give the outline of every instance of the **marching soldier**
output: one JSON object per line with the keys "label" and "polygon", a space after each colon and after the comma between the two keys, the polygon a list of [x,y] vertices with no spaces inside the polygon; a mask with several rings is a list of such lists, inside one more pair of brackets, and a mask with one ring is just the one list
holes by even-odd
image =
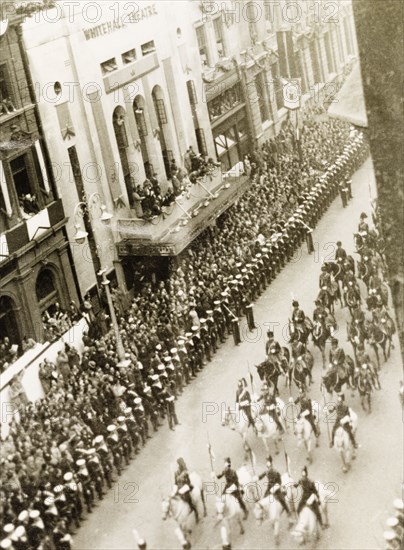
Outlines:
{"label": "marching soldier", "polygon": [[[175,347],[170,349],[170,352],[174,369],[175,382],[179,392],[182,393],[184,386],[184,374],[182,364],[179,355],[178,349]],[[202,319],[200,321],[202,324]]]}
{"label": "marching soldier", "polygon": [[122,471],[122,458],[120,446],[119,436],[115,425],[112,424],[107,427],[108,436],[107,434],[106,442],[108,446],[111,451],[113,459],[113,462],[119,476],[121,475]]}
{"label": "marching soldier", "polygon": [[126,424],[126,417],[122,415],[117,418],[118,427],[117,425],[117,430],[119,437],[121,452],[125,458],[127,466],[128,464],[129,466],[133,451],[132,441]]}
{"label": "marching soldier", "polygon": [[142,399],[142,404],[143,404],[146,416],[150,421],[152,425],[155,432],[158,430],[159,423],[158,420],[158,413],[155,409],[155,404],[153,400],[151,386],[145,385],[143,390]]}
{"label": "marching soldier", "polygon": [[206,322],[207,320],[207,327],[209,335],[211,348],[213,353],[217,352],[218,342],[218,335],[214,318],[214,314],[213,310],[207,310],[206,313],[207,317]]}
{"label": "marching soldier", "polygon": [[100,459],[104,476],[107,482],[108,488],[112,488],[112,481],[113,459],[112,454],[106,444],[103,435],[98,435],[93,439],[93,444]]}
{"label": "marching soldier", "polygon": [[190,363],[187,350],[185,345],[185,341],[183,339],[179,339],[177,342],[178,348],[178,356],[180,360],[183,374],[185,380],[185,384],[189,384],[190,380]]}
{"label": "marching soldier", "polygon": [[252,426],[256,434],[257,432],[254,420],[252,416],[251,407],[251,397],[247,387],[247,383],[244,377],[238,381],[238,386],[236,394],[236,402],[239,406],[239,410],[243,412],[248,420],[248,426]]}
{"label": "marching soldier", "polygon": [[95,487],[99,500],[103,500],[103,492],[104,478],[100,458],[97,453],[95,448],[92,448],[87,451],[88,460],[87,461],[87,465],[91,480]]}
{"label": "marching soldier", "polygon": [[89,472],[87,468],[85,459],[80,459],[76,461],[76,465],[78,468],[77,474],[77,478],[81,484],[83,497],[86,504],[88,514],[91,513],[94,503],[94,497],[93,484]]}
{"label": "marching soldier", "polygon": [[201,325],[200,328],[200,335],[202,344],[205,354],[206,360],[210,362],[211,360],[211,344],[208,330],[207,321],[206,319],[202,318],[200,320]]}

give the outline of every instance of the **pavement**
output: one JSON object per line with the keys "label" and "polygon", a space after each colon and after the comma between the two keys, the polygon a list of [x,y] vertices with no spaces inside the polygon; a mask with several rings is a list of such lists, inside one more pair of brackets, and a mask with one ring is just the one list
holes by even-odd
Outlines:
{"label": "pavement", "polygon": [[[242,440],[238,434],[221,425],[221,409],[227,405],[234,406],[237,380],[252,371],[256,392],[261,385],[254,366],[264,360],[265,336],[269,322],[275,326],[275,338],[284,344],[282,333],[290,314],[292,298],[298,299],[302,308],[312,318],[322,258],[332,260],[336,241],[340,239],[348,253],[354,254],[353,236],[362,210],[370,214],[370,197],[376,196],[372,162],[369,158],[352,178],[353,198],[345,209],[338,196],[313,232],[315,252],[308,256],[305,244],[263,294],[254,307],[257,330],[249,333],[243,321],[241,330],[244,342],[236,348],[230,337],[213,358],[175,403],[180,424],[173,433],[166,425],[154,436],[122,475],[73,538],[75,549],[137,549],[133,529],[147,541],[148,548],[161,550],[182,548],[174,532],[176,525],[173,519],[162,521],[161,500],[171,492],[174,467],[178,457],[184,457],[190,471],[197,471],[205,482],[210,482],[210,464],[207,446],[208,436],[215,457],[214,466],[216,472],[223,470],[223,459],[229,456],[237,469],[243,462]],[[343,474],[338,453],[329,447],[326,423],[321,424],[320,446],[313,453],[313,463],[308,466],[309,478],[325,483],[332,501],[329,505],[330,528],[322,532],[316,549],[382,549],[385,520],[392,514],[392,501],[399,496],[403,475],[403,416],[398,397],[398,388],[403,368],[397,337],[390,359],[382,365],[380,376],[382,390],[373,393],[373,409],[370,415],[361,410],[359,397],[346,390],[346,401],[359,416],[357,438],[360,448],[349,472]],[[293,549],[299,547],[292,537],[285,517],[281,517],[280,544],[276,547],[270,523],[258,526],[251,512],[245,523],[245,535],[240,535],[235,527],[231,530],[232,549]],[[221,548],[220,527],[215,524],[215,495],[207,496],[208,516],[200,521],[193,531],[190,540],[194,549],[208,549]],[[292,478],[297,480],[306,461],[304,448],[299,449],[291,427],[283,440],[289,459]],[[320,384],[323,371],[321,353],[310,344],[314,357],[314,383],[310,392],[311,397],[322,403]],[[352,348],[346,340],[345,328],[348,312],[338,306],[335,311],[339,329],[337,336],[348,354],[352,355]],[[256,470],[263,470],[266,454],[263,442],[250,433],[249,440],[256,457]],[[276,456],[274,445],[270,443],[275,469],[286,472],[284,449]],[[281,398],[286,402],[290,396],[282,377],[279,384]],[[297,389],[292,386],[292,395],[297,396]]]}

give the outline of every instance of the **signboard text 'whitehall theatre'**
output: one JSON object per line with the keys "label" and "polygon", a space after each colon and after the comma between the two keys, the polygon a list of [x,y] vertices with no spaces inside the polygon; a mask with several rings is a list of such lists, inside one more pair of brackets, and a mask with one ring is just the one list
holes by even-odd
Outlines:
{"label": "signboard text 'whitehall theatre'", "polygon": [[158,14],[155,3],[141,8],[136,11],[132,11],[122,16],[88,29],[84,29],[84,33],[87,40],[88,40],[111,33],[133,23],[137,23],[147,18]]}

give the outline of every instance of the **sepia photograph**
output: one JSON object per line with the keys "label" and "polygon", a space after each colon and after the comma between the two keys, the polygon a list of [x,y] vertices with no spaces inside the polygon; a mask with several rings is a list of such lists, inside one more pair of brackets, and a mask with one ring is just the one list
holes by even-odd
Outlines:
{"label": "sepia photograph", "polygon": [[0,550],[403,550],[404,538],[404,1],[392,0],[0,0]]}

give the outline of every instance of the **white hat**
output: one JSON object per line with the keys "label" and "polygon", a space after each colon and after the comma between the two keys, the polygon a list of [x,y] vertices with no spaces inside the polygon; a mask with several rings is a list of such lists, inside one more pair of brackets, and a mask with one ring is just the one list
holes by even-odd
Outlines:
{"label": "white hat", "polygon": [[29,513],[29,517],[32,519],[36,519],[40,516],[40,512],[37,510],[33,510]]}
{"label": "white hat", "polygon": [[54,498],[51,496],[49,496],[45,498],[44,502],[45,506],[50,506],[54,504]]}
{"label": "white hat", "polygon": [[[142,399],[140,397],[136,397],[134,400],[134,402],[136,405],[140,405],[142,403]],[[130,410],[131,412],[131,409]]]}
{"label": "white hat", "polygon": [[17,526],[13,534],[15,537],[15,539],[17,539],[23,536],[26,532],[24,526],[20,525],[18,526]]}
{"label": "white hat", "polygon": [[12,541],[8,538],[4,538],[0,543],[0,547],[3,549],[9,549],[11,547],[12,543]]}
{"label": "white hat", "polygon": [[174,396],[171,396],[165,399],[170,402],[174,401],[175,397],[174,399]]}
{"label": "white hat", "polygon": [[20,521],[23,521],[27,519],[29,516],[29,514],[27,510],[22,510],[18,516],[18,520]]}
{"label": "white hat", "polygon": [[[125,414],[130,414],[132,412],[132,408],[130,407],[126,407],[124,411]],[[134,402],[136,403],[137,400],[141,398],[135,398]]]}
{"label": "white hat", "polygon": [[64,474],[63,479],[68,482],[69,480],[70,482],[73,478],[73,474],[70,472],[68,472]]}
{"label": "white hat", "polygon": [[121,423],[126,421],[126,418],[123,416],[119,416],[118,418],[117,416],[117,421]]}
{"label": "white hat", "polygon": [[107,427],[107,431],[111,432],[115,431],[116,428],[114,424],[112,424]]}
{"label": "white hat", "polygon": [[[178,348],[173,347],[175,348],[171,348],[170,351],[171,355],[176,355],[178,350],[176,349]],[[201,321],[202,323],[202,320]]]}
{"label": "white hat", "polygon": [[80,467],[84,466],[86,462],[85,463],[85,459],[79,459],[76,461],[76,465]]}
{"label": "white hat", "polygon": [[97,435],[94,439],[93,444],[98,444],[102,442],[104,438],[103,437],[102,435]]}
{"label": "white hat", "polygon": [[3,528],[4,533],[8,535],[12,533],[15,529],[15,526],[11,523],[7,523]]}
{"label": "white hat", "polygon": [[164,361],[169,362],[172,360],[171,356],[166,356],[165,358],[164,356]]}
{"label": "white hat", "polygon": [[207,322],[206,319],[202,318],[201,317],[200,322],[201,324],[205,324]]}
{"label": "white hat", "polygon": [[199,327],[195,325],[191,327],[191,329],[194,333],[195,332],[199,330]]}
{"label": "white hat", "polygon": [[53,490],[54,493],[61,493],[63,490],[63,485],[58,485],[54,487]]}

